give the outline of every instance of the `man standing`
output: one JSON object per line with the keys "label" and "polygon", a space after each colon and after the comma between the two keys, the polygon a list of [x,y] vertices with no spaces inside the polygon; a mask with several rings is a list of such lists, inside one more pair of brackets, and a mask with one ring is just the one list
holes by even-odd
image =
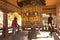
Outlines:
{"label": "man standing", "polygon": [[53,27],[52,28],[52,23],[53,17],[52,19],[52,14],[48,14],[50,15],[48,18],[48,24],[50,32],[51,37],[52,37]]}
{"label": "man standing", "polygon": [[52,27],[52,21],[53,19],[51,13],[49,18],[48,16],[48,26],[50,24]]}

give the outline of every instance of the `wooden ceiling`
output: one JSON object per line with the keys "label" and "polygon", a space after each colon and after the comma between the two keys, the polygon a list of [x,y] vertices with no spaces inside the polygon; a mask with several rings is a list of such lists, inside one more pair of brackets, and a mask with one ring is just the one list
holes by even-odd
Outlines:
{"label": "wooden ceiling", "polygon": [[[17,2],[16,2],[17,0],[7,0],[8,2],[14,5],[11,5],[9,4],[9,5],[7,5],[8,7],[7,7],[10,11],[17,11],[17,12],[20,12],[20,10],[17,4]],[[57,5],[60,0],[57,1],[57,0],[46,0],[46,6],[43,7],[45,10],[46,8],[49,9],[49,8],[55,8],[55,5]],[[10,6],[9,5],[10,5]]]}
{"label": "wooden ceiling", "polygon": [[[46,2],[45,1],[46,5],[46,6],[51,7],[53,7],[57,5],[60,1],[60,0],[56,1],[58,0],[45,0]],[[17,0],[7,0],[8,2],[18,7],[17,2]],[[2,0],[0,0],[0,1],[1,1]],[[20,1],[21,1],[22,0],[20,0]]]}
{"label": "wooden ceiling", "polygon": [[46,0],[46,6],[53,5],[57,5],[59,1],[55,0]]}
{"label": "wooden ceiling", "polygon": [[[58,0],[45,0],[46,2],[46,6],[56,5],[60,0],[56,1]],[[16,1],[18,0],[6,0],[9,2],[17,6],[17,5]],[[21,1],[22,0],[20,0],[20,1]]]}

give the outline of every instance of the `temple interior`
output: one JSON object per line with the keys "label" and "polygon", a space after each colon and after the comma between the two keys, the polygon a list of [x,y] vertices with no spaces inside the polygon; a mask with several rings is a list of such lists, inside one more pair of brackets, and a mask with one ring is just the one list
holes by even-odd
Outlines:
{"label": "temple interior", "polygon": [[[60,0],[0,0],[0,40],[60,40]],[[19,26],[18,27],[16,30],[16,33],[13,37],[12,32],[13,34],[12,22],[14,19],[15,16],[17,18],[17,22]],[[52,22],[52,27],[49,23],[48,25],[48,18],[50,17],[50,13],[53,19]],[[49,27],[50,25],[53,29],[50,29]],[[49,33],[51,33],[51,30],[53,30],[55,31],[52,31],[52,34]]]}

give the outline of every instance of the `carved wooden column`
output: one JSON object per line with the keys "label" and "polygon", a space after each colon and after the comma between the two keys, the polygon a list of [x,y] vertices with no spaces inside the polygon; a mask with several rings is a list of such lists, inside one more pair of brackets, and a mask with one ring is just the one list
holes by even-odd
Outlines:
{"label": "carved wooden column", "polygon": [[3,16],[3,37],[7,37],[8,33],[8,24],[7,13],[4,13]]}

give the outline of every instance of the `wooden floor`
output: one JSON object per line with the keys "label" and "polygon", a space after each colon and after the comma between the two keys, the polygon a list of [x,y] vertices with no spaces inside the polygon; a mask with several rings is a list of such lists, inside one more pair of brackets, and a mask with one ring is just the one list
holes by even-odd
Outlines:
{"label": "wooden floor", "polygon": [[[56,34],[55,32],[53,33],[53,37],[51,38],[49,35],[47,38],[44,38],[44,36],[43,37],[37,38],[36,39],[28,39],[28,32],[27,31],[23,31],[23,32],[17,32],[15,36],[12,36],[12,34],[5,38],[3,38],[1,37],[0,40],[60,40],[59,37]],[[43,32],[44,35],[46,32]],[[42,34],[39,34],[39,35],[42,35]],[[37,34],[38,35],[38,34]]]}

